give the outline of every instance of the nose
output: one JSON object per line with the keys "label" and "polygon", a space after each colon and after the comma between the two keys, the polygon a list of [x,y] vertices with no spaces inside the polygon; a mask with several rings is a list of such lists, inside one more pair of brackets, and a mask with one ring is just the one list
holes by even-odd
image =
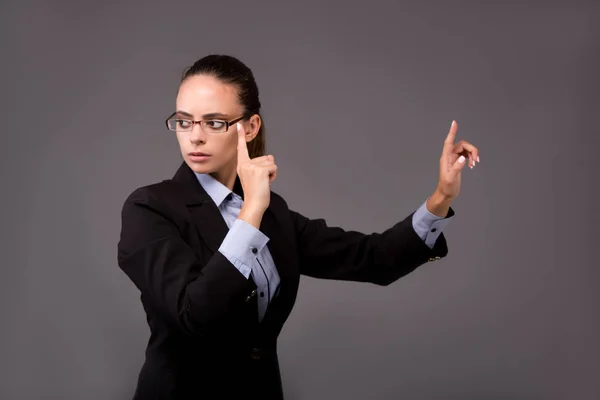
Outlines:
{"label": "nose", "polygon": [[190,137],[190,141],[194,144],[201,143],[205,143],[206,139],[206,134],[203,132],[199,123],[195,123],[192,127],[192,129],[189,136]]}

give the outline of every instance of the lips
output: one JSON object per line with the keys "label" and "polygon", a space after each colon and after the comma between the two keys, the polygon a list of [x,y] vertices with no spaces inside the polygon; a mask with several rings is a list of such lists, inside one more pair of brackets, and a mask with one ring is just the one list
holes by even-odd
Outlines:
{"label": "lips", "polygon": [[201,163],[206,162],[211,159],[210,158],[211,156],[205,153],[201,152],[193,152],[189,153],[189,160],[194,163]]}

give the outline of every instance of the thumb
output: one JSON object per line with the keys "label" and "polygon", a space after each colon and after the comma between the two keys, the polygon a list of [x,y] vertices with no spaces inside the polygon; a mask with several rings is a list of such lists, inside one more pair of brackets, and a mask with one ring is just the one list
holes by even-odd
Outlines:
{"label": "thumb", "polygon": [[236,124],[238,136],[238,145],[237,149],[238,153],[238,164],[243,161],[247,161],[250,160],[247,144],[245,137],[245,130],[241,123]]}

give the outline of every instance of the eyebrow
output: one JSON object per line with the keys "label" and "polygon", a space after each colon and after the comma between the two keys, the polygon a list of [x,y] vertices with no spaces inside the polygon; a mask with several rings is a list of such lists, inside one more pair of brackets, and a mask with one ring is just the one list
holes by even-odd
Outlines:
{"label": "eyebrow", "polygon": [[[230,117],[226,114],[218,112],[212,112],[214,113],[209,113],[202,115],[202,119],[208,119],[217,117],[220,118],[226,118]],[[187,112],[181,110],[177,110],[176,113],[177,114],[193,118],[193,115]]]}

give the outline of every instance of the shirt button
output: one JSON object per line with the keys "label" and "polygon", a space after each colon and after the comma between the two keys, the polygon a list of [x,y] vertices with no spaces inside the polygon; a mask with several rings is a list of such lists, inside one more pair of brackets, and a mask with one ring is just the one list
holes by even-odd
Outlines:
{"label": "shirt button", "polygon": [[254,248],[252,248],[252,253],[256,254],[258,252],[257,248],[252,247]]}
{"label": "shirt button", "polygon": [[436,230],[438,229],[435,228],[431,229],[431,231],[432,233],[438,231]]}
{"label": "shirt button", "polygon": [[260,295],[262,297],[264,297],[264,292],[261,292]]}
{"label": "shirt button", "polygon": [[230,193],[226,196],[226,200],[231,201],[233,197],[234,196]]}

